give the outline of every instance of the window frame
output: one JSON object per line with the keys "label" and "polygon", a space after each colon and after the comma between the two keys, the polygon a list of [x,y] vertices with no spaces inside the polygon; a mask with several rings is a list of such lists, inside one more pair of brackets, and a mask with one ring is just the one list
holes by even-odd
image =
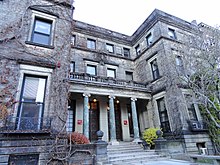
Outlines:
{"label": "window frame", "polygon": [[[154,59],[150,62],[151,68],[153,79],[154,80],[156,80],[160,78],[159,66],[158,65],[157,58]],[[156,65],[156,69],[155,67]]]}
{"label": "window frame", "polygon": [[71,38],[71,45],[74,46],[76,45],[76,35],[72,35]]}
{"label": "window frame", "polygon": [[[49,97],[50,92],[51,76],[53,69],[49,68],[35,66],[23,64],[20,64],[20,75],[18,84],[17,89],[16,100],[20,100],[21,96],[21,91],[23,85],[24,75],[30,75],[42,77],[47,77],[47,83],[46,85],[47,87],[45,91],[44,106],[43,112],[43,116],[47,114],[49,114],[49,100],[48,102],[50,95]],[[15,104],[15,113],[13,113],[13,119],[10,121],[16,124],[17,121],[15,119],[18,117],[19,113],[19,104]]]}
{"label": "window frame", "polygon": [[[193,96],[189,94],[184,94],[185,101],[186,103],[187,111],[189,116],[189,120],[198,121],[198,117],[195,106],[193,102],[190,102],[193,100]],[[193,118],[192,116],[193,114]]]}
{"label": "window frame", "polygon": [[182,56],[178,55],[175,57],[175,59],[177,70],[179,73],[184,73],[184,66]]}
{"label": "window frame", "polygon": [[[97,66],[96,65],[88,64],[86,66],[86,74],[88,74],[92,76],[96,76],[97,74]],[[94,73],[89,73],[88,71],[88,67],[93,68],[95,69],[95,73],[93,74]]]}
{"label": "window frame", "polygon": [[[32,10],[32,17],[30,29],[27,41],[26,40],[26,44],[30,44],[43,47],[50,48],[54,48],[53,46],[54,38],[55,26],[57,17],[52,15],[41,12],[34,10]],[[49,43],[47,44],[35,42],[33,40],[33,35],[36,22],[36,20],[44,20],[44,22],[51,22],[50,35],[49,39]]]}
{"label": "window frame", "polygon": [[153,44],[153,37],[152,33],[149,33],[146,37],[147,47],[148,47]]}
{"label": "window frame", "polygon": [[[114,78],[116,78],[116,69],[112,68],[107,68],[107,77]],[[109,71],[113,71],[114,75],[115,76],[108,76],[110,75],[109,72]]]}
{"label": "window frame", "polygon": [[[168,28],[168,32],[169,38],[177,40],[175,39],[177,39],[175,30],[171,28]],[[170,35],[171,34],[173,35]]]}
{"label": "window frame", "polygon": [[[109,54],[110,53],[114,54],[114,44],[106,43],[106,50]],[[112,52],[110,49],[108,48],[112,48]]]}
{"label": "window frame", "polygon": [[[125,71],[126,79],[128,81],[133,81],[133,72],[127,71]],[[131,76],[131,79],[128,79],[128,75]]]}
{"label": "window frame", "polygon": [[71,61],[70,64],[70,73],[74,73],[75,71],[75,61]]}
{"label": "window frame", "polygon": [[[124,57],[128,57],[129,59],[130,55],[130,49],[128,48],[123,47],[123,53]],[[126,52],[127,50],[127,54],[126,56]]]}
{"label": "window frame", "polygon": [[141,50],[140,45],[139,43],[136,47],[135,45],[135,51],[137,56],[139,56],[141,54]]}
{"label": "window frame", "polygon": [[[166,133],[171,132],[170,120],[169,119],[168,112],[166,106],[165,97],[160,97],[162,98],[159,98],[156,100],[157,106],[159,117],[160,123],[160,127],[161,127],[163,132]],[[164,105],[163,110],[162,112],[162,110],[160,102],[161,103],[162,100],[164,104],[163,107]],[[163,122],[162,120],[163,118]]]}
{"label": "window frame", "polygon": [[[48,77],[46,76],[32,75],[28,74],[24,74],[23,79],[22,85],[19,102],[17,117],[16,129],[19,130],[25,130],[28,128],[22,128],[22,122],[28,122],[32,121],[35,122],[31,124],[34,124],[36,126],[35,124],[37,124],[37,128],[33,127],[33,129],[40,130],[42,125],[44,113],[45,101],[47,85],[47,81]],[[26,78],[34,78],[43,79],[45,80],[44,87],[43,99],[41,102],[30,100],[23,100],[25,90],[27,90],[25,87],[26,84],[28,79]],[[41,105],[41,109],[40,107],[39,110],[37,118],[38,121],[35,121],[35,118],[30,116],[30,117],[25,115],[24,117],[22,114],[23,112],[26,111],[24,107],[24,105],[37,105],[37,106]],[[30,118],[33,118],[31,121]],[[37,100],[37,95],[36,98]],[[39,86],[38,87],[39,89]],[[35,123],[36,122],[38,123]]]}
{"label": "window frame", "polygon": [[96,40],[89,38],[87,38],[87,48],[90,49],[96,50]]}

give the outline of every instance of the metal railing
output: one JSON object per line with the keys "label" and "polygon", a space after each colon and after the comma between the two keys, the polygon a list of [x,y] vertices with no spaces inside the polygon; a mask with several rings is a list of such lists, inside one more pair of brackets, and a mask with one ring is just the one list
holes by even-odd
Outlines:
{"label": "metal railing", "polygon": [[125,80],[117,79],[110,77],[104,77],[91,75],[84,73],[78,73],[74,72],[69,74],[69,80],[77,80],[77,81],[82,83],[84,82],[88,83],[92,83],[104,85],[112,85],[116,87],[126,87],[130,88],[146,90],[146,84],[133,81],[127,81]]}
{"label": "metal railing", "polygon": [[51,128],[51,118],[47,117],[48,118],[44,117],[7,117],[4,122],[2,127],[0,127],[0,133],[49,133]]}

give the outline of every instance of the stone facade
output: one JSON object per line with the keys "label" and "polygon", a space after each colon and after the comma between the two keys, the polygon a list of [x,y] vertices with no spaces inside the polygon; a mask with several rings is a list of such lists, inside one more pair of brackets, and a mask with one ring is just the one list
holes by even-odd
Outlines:
{"label": "stone facade", "polygon": [[[212,143],[206,131],[201,129],[194,132],[189,128],[190,112],[187,107],[187,96],[192,94],[177,77],[176,60],[184,56],[185,44],[189,37],[197,34],[199,25],[185,21],[158,10],[154,11],[135,32],[132,37],[72,19],[73,7],[68,2],[56,0],[33,0],[15,1],[3,0],[0,4],[0,60],[1,120],[1,132],[0,159],[6,164],[19,154],[28,154],[37,155],[40,164],[45,164],[51,145],[46,143],[51,141],[51,136],[56,137],[57,134],[76,131],[85,134],[92,142],[97,140],[96,132],[101,129],[104,133],[103,140],[116,144],[120,141],[139,141],[142,133],[146,128],[155,127],[162,128],[165,137],[171,137],[178,141],[178,147],[182,146],[181,152],[188,152],[195,153],[199,152],[199,147],[208,148],[209,154],[213,153]],[[197,105],[193,105],[195,114],[198,121],[203,120]],[[26,139],[39,140],[36,145],[32,144],[30,148],[25,143]],[[21,125],[23,120],[25,124]]]}

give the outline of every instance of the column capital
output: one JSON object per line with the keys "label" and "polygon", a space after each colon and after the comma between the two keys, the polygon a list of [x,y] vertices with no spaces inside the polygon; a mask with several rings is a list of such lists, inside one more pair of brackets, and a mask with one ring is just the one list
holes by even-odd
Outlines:
{"label": "column capital", "polygon": [[111,98],[115,99],[115,96],[111,95],[109,95],[108,98],[110,99]]}
{"label": "column capital", "polygon": [[131,98],[131,101],[137,101],[137,98]]}
{"label": "column capital", "polygon": [[89,93],[83,93],[83,96],[86,97],[90,97],[92,95]]}

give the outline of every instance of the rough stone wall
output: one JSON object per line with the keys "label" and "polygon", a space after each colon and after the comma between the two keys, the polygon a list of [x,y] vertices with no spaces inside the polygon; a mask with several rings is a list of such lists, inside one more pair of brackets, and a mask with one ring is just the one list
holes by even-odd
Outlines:
{"label": "rough stone wall", "polygon": [[[1,58],[9,59],[15,62],[18,71],[19,67],[17,63],[21,64],[23,63],[31,65],[47,67],[55,69],[52,75],[52,81],[50,92],[50,103],[49,108],[51,112],[49,114],[54,117],[54,128],[57,129],[61,126],[60,123],[64,126],[66,118],[65,110],[67,107],[68,89],[68,85],[67,80],[69,69],[69,55],[71,46],[70,45],[70,39],[72,30],[71,13],[70,9],[61,5],[56,4],[52,1],[40,1],[36,0],[28,1],[6,1],[0,2],[2,4],[0,8],[3,13],[0,17],[1,32],[0,37],[1,42],[0,46],[1,50],[0,55]],[[53,43],[54,48],[47,48],[36,45],[25,44],[28,40],[31,29],[31,25],[33,22],[31,23],[32,11],[36,9],[49,14],[55,15],[56,21],[54,24],[54,34],[52,43]],[[15,84],[17,84],[18,79],[19,75],[13,76],[17,80],[12,82]],[[56,65],[60,65],[57,68]]]}

